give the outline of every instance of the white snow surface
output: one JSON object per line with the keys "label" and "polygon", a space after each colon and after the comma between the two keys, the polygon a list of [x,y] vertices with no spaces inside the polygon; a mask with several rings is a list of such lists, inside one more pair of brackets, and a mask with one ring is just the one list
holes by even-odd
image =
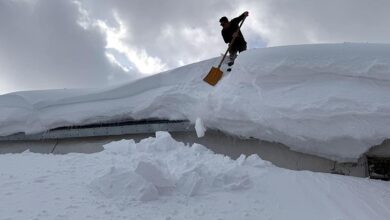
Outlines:
{"label": "white snow surface", "polygon": [[164,119],[190,119],[193,123],[200,117],[206,129],[218,129],[228,133],[246,138],[253,137],[269,141],[282,143],[297,151],[308,153],[340,161],[355,161],[372,146],[379,144],[390,136],[390,44],[366,44],[344,43],[339,44],[301,45],[248,50],[238,57],[231,73],[225,75],[215,88],[201,81],[212,66],[216,66],[221,58],[215,58],[186,66],[138,80],[122,86],[93,90],[67,90],[19,92],[0,96],[0,135],[7,135],[18,132],[35,133],[61,126],[120,120],[157,118]]}
{"label": "white snow surface", "polygon": [[176,141],[167,132],[157,132],[156,137],[145,139],[138,143],[131,140],[124,140],[107,144],[104,151],[92,154],[83,154],[73,153],[65,155],[39,154],[29,152],[0,155],[0,220],[37,219],[43,220],[66,219],[126,219],[165,220],[184,219],[259,220],[263,219],[320,220],[331,220],[351,219],[355,220],[380,219],[390,219],[390,182],[304,171],[293,171],[276,167],[254,155],[248,157],[242,156],[235,160],[222,155],[215,154],[203,146],[196,144],[189,146]]}

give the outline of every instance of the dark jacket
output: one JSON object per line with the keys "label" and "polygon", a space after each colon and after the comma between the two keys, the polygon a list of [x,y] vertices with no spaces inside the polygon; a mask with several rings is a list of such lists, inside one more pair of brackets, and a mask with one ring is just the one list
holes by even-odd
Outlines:
{"label": "dark jacket", "polygon": [[[245,17],[245,15],[243,14],[238,17],[231,20],[230,22],[230,26],[227,28],[222,30],[221,32],[225,43],[229,43],[232,41],[233,37],[233,33],[236,32],[239,26],[239,24]],[[240,30],[238,34],[238,35],[233,45],[233,47],[238,48],[245,46],[247,44]]]}

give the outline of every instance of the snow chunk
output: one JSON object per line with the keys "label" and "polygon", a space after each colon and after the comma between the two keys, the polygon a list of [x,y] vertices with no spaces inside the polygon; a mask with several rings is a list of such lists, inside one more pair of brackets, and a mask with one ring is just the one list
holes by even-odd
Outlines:
{"label": "snow chunk", "polygon": [[262,160],[257,154],[253,154],[249,156],[248,156],[244,162],[242,163],[249,166],[251,166],[260,168],[264,167],[268,167],[272,166],[272,163],[268,161]]}
{"label": "snow chunk", "polygon": [[251,188],[252,184],[249,174],[246,174],[241,171],[241,169],[236,168],[223,173],[218,174],[214,180],[213,185],[216,186],[221,186],[228,190],[242,190]]}
{"label": "snow chunk", "polygon": [[130,153],[131,146],[135,145],[135,144],[134,140],[122,140],[118,141],[115,141],[103,146],[106,151],[114,155],[118,155],[116,154],[122,155],[126,155]]}
{"label": "snow chunk", "polygon": [[204,180],[204,179],[200,174],[195,171],[190,171],[192,172],[185,173],[182,175],[178,181],[178,188],[181,193],[187,196],[194,196],[199,194],[201,187],[201,185]]}
{"label": "snow chunk", "polygon": [[118,169],[113,166],[108,173],[98,178],[91,183],[92,188],[99,192],[107,198],[115,200],[120,200],[120,203],[127,203],[133,200],[141,201],[145,202],[154,200],[158,199],[158,192],[155,186],[151,183],[147,181],[141,176],[134,172],[122,169]]}
{"label": "snow chunk", "polygon": [[174,185],[173,181],[171,179],[170,175],[162,170],[162,168],[151,162],[145,161],[140,161],[137,166],[138,167],[134,171],[141,176],[146,180],[154,185],[158,187],[173,187]]}
{"label": "snow chunk", "polygon": [[199,118],[196,119],[195,128],[197,135],[199,138],[204,136],[205,134],[206,129],[203,122],[201,118],[197,117]]}

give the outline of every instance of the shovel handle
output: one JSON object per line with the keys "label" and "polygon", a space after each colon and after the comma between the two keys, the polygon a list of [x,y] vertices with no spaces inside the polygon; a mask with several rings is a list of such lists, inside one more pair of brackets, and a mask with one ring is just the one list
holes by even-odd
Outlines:
{"label": "shovel handle", "polygon": [[[229,45],[229,46],[226,51],[223,57],[218,66],[218,70],[220,68],[228,52],[231,48],[237,37],[237,34],[235,37],[234,36],[232,40]],[[247,17],[244,17],[235,33],[238,33],[246,18]]]}

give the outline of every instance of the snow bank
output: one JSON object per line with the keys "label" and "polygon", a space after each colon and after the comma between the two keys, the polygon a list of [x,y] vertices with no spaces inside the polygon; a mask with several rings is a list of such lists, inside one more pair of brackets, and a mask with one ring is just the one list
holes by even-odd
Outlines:
{"label": "snow bank", "polygon": [[107,144],[104,151],[92,154],[76,154],[58,155],[29,153],[0,155],[0,219],[7,219],[146,219],[222,219],[226,220],[293,219],[301,220],[310,219],[326,220],[333,219],[351,219],[358,220],[390,218],[390,186],[388,182],[343,176],[281,169],[276,167],[254,155],[247,157],[242,156],[235,160],[213,153],[200,145],[187,146],[172,139],[168,133],[158,132],[155,138],[144,139],[139,143],[124,140]]}
{"label": "snow bank", "polygon": [[215,88],[204,83],[202,79],[212,65],[219,63],[217,58],[186,66],[146,78],[121,86],[99,90],[79,91],[79,93],[53,91],[41,92],[37,94],[28,92],[16,93],[0,96],[0,135],[6,135],[18,132],[35,133],[60,126],[118,120],[154,118],[173,119],[188,119],[195,123],[197,118],[203,119],[197,123],[197,130],[200,136],[206,128],[216,129],[243,137],[255,137],[264,140],[283,143],[295,150],[341,161],[355,161],[372,146],[380,143],[385,139],[390,137],[390,82],[390,45],[386,44],[344,44],[305,45],[248,50],[239,56],[231,73],[225,76]]}

